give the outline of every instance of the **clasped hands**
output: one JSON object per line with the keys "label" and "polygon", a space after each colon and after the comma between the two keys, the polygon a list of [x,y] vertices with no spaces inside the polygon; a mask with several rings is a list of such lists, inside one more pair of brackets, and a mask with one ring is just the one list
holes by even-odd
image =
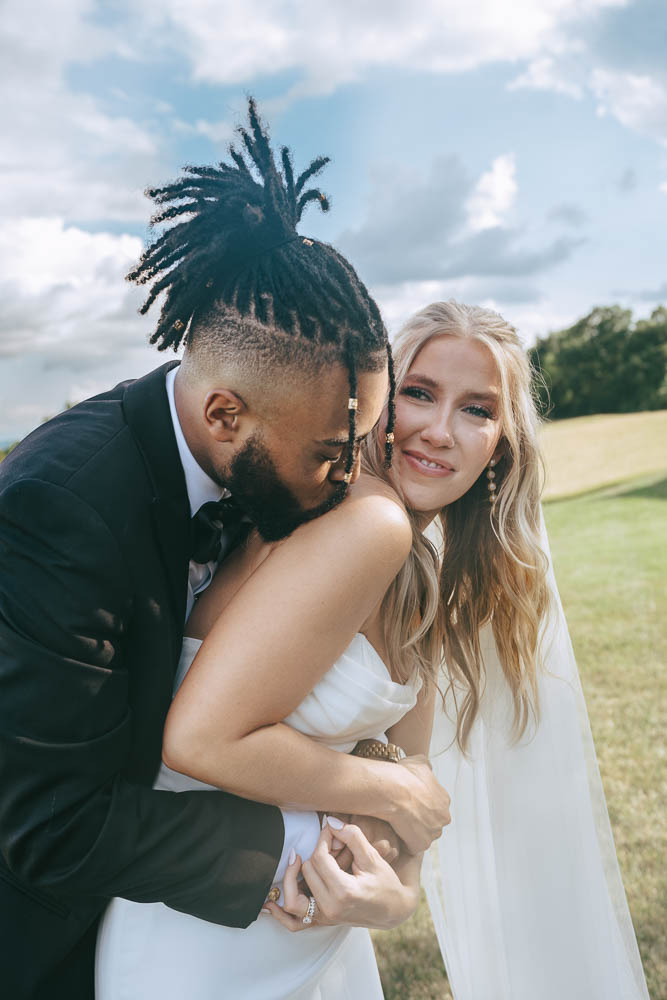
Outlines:
{"label": "clasped hands", "polygon": [[419,878],[422,853],[450,821],[448,793],[434,780],[426,757],[411,757],[392,767],[401,768],[396,777],[410,790],[406,800],[399,795],[388,811],[393,821],[364,816],[345,817],[346,822],[331,816],[325,824],[312,856],[303,863],[297,855],[288,867],[283,882],[283,907],[268,901],[264,908],[290,931],[304,930],[303,918],[311,895],[315,898],[317,906],[312,924],[321,926],[345,924],[389,930],[401,923],[414,912],[419,898]]}

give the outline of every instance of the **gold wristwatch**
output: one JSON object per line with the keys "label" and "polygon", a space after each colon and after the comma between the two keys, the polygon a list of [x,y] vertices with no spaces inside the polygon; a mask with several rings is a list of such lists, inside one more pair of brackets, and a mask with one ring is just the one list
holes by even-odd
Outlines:
{"label": "gold wristwatch", "polygon": [[385,743],[376,739],[365,739],[358,742],[351,752],[352,755],[370,759],[387,760],[387,761],[398,762],[407,756],[402,747],[392,743]]}

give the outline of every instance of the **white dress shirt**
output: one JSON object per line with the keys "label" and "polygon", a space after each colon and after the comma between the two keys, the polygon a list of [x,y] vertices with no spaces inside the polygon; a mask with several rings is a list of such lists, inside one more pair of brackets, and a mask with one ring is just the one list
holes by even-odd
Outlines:
{"label": "white dress shirt", "polygon": [[[173,427],[180,459],[183,467],[191,515],[195,515],[204,504],[230,495],[228,491],[212,480],[196,461],[189,448],[182,430],[175,403],[174,384],[178,368],[174,367],[166,374],[166,387]],[[304,860],[310,857],[319,837],[320,829],[319,819],[316,813],[281,810],[283,818],[285,832],[283,848],[274,879],[276,883],[282,882],[291,848]],[[202,565],[191,560],[189,564],[186,622],[192,610],[196,596],[208,586],[217,568],[217,560]]]}

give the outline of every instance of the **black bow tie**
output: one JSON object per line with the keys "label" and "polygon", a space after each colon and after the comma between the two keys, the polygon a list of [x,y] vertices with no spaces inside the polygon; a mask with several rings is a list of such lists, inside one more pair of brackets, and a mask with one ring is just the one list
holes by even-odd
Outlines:
{"label": "black bow tie", "polygon": [[[216,502],[209,502],[203,505],[191,520],[191,560],[201,564],[220,559],[222,555],[226,555],[229,550],[250,527],[250,523],[240,508],[232,498],[224,498]],[[222,537],[224,531],[225,551],[222,552]]]}

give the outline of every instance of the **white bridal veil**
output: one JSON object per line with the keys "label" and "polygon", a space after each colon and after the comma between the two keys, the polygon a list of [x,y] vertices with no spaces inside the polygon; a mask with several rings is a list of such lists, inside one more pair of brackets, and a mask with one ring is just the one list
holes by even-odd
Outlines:
{"label": "white bridal veil", "polygon": [[[472,732],[468,758],[461,754],[454,743],[454,711],[436,711],[430,756],[436,776],[452,795],[452,822],[425,858],[424,885],[455,1000],[648,1000],[648,993],[616,858],[615,849],[578,672],[552,568],[550,582],[557,609],[548,629],[545,657],[547,670],[540,680],[541,716],[539,725],[516,745],[511,744],[512,704],[489,628],[482,637],[487,680],[481,708]],[[548,543],[543,530],[543,547],[548,552]]]}

